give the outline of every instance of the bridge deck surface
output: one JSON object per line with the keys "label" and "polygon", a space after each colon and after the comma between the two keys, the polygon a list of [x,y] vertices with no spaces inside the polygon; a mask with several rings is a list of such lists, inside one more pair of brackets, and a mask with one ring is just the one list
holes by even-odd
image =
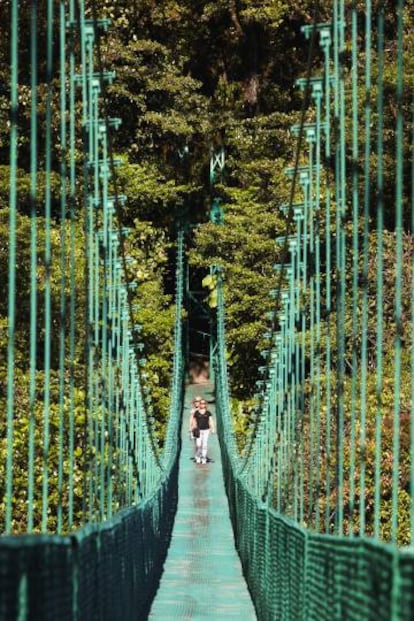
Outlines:
{"label": "bridge deck surface", "polygon": [[240,561],[235,548],[223,478],[220,450],[216,434],[209,436],[209,457],[214,460],[206,465],[196,465],[192,459],[194,443],[188,439],[188,424],[191,401],[195,394],[200,394],[210,402],[208,408],[214,413],[213,395],[209,384],[197,385],[192,384],[186,391],[182,431],[182,449],[180,457],[178,509],[173,530],[172,539],[159,588],[148,619],[152,621],[178,619],[185,621],[203,619],[248,621],[256,619],[254,608],[242,572]]}

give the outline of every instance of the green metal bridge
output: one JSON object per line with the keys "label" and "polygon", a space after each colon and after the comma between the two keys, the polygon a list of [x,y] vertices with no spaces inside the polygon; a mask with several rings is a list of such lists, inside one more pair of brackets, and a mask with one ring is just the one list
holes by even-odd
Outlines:
{"label": "green metal bridge", "polygon": [[[286,172],[291,180],[290,202],[278,206],[285,218],[285,228],[275,240],[283,260],[276,265],[267,338],[247,440],[240,446],[234,425],[226,357],[226,275],[219,264],[210,268],[218,291],[211,362],[215,384],[185,385],[183,318],[186,262],[186,232],[177,225],[174,353],[170,404],[162,447],[158,443],[137,306],[134,301],[136,265],[128,254],[130,232],[121,225],[123,204],[110,137],[122,121],[109,116],[106,92],[115,75],[102,65],[98,42],[110,23],[85,10],[83,0],[39,3],[11,0],[0,7],[10,45],[10,82],[0,90],[8,96],[7,150],[1,146],[0,172],[9,171],[10,196],[0,197],[1,265],[4,314],[0,313],[0,368],[8,380],[0,385],[1,428],[0,446],[0,620],[186,619],[405,620],[414,619],[414,196],[413,68],[406,58],[411,42],[405,27],[411,3],[395,0],[395,33],[384,32],[385,3],[332,1],[332,21],[303,26],[309,45],[308,74],[297,83],[304,100],[300,122],[291,131],[297,145],[295,161]],[[203,391],[217,420],[218,434],[210,439],[211,464],[197,465],[192,462],[192,444],[186,436],[190,403],[195,391]],[[312,75],[312,60],[317,52],[325,63],[320,75]],[[20,40],[22,20],[30,21],[30,42]],[[221,205],[215,202],[212,219],[225,227]],[[40,39],[37,25],[44,9],[47,27]],[[385,326],[384,314],[391,306],[393,321]],[[389,71],[390,49],[396,62]]]}

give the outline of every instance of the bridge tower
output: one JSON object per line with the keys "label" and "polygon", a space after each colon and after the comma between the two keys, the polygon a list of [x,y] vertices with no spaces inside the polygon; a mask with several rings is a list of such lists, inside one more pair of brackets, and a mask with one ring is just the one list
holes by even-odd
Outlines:
{"label": "bridge tower", "polygon": [[[225,153],[224,146],[220,144],[219,148],[211,147],[210,156],[210,190],[211,202],[209,218],[212,223],[220,225],[224,223],[224,212],[222,204],[222,198],[215,184],[222,184],[223,180],[225,164]],[[215,317],[211,308],[210,310],[209,329],[209,377],[211,382],[214,382],[214,358],[216,350],[215,329]],[[210,268],[210,275],[212,280],[218,268],[213,265]]]}

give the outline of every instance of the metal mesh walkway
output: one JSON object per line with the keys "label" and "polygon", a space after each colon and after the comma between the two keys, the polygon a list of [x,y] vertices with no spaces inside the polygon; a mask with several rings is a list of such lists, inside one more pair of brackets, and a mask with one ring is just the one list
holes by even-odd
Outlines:
{"label": "metal mesh walkway", "polygon": [[[213,399],[210,386],[193,385],[188,388],[185,401],[182,432],[182,448],[179,467],[179,493],[178,508],[171,543],[160,586],[149,616],[152,621],[177,618],[181,620],[214,619],[256,620],[254,608],[242,574],[241,565],[235,547],[222,473],[221,455],[217,435],[210,435],[209,446],[209,457],[215,461],[205,465],[197,465],[192,461],[193,445],[188,439],[188,422],[191,401],[195,391],[199,391],[209,400]],[[214,413],[214,405],[210,403],[209,408]]]}

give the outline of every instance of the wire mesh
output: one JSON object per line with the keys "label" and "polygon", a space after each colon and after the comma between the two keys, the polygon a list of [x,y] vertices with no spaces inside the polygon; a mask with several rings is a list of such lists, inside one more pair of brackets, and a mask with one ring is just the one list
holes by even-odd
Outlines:
{"label": "wire mesh", "polygon": [[[275,266],[277,289],[272,293],[271,328],[248,443],[239,455],[232,424],[226,363],[224,292],[225,274],[219,277],[217,330],[218,334],[217,386],[225,476],[237,544],[260,619],[411,619],[413,498],[412,479],[413,464],[413,245],[412,68],[409,59],[409,35],[403,26],[413,18],[410,3],[333,1],[331,23],[312,23],[302,29],[310,44],[310,67],[323,60],[317,76],[310,72],[296,83],[304,94],[305,109],[300,124],[291,129],[299,147],[292,167],[286,171],[291,180],[291,203],[280,207],[286,218],[286,231],[276,239],[281,259]],[[315,55],[315,42],[319,42],[320,56]]]}
{"label": "wire mesh", "polygon": [[0,340],[0,365],[8,381],[0,386],[0,405],[5,417],[0,438],[0,532],[0,619],[130,619],[146,616],[161,575],[177,501],[177,474],[178,438],[183,396],[182,319],[184,266],[184,235],[179,230],[177,240],[174,353],[168,421],[163,451],[158,445],[153,425],[151,397],[142,372],[145,361],[134,295],[137,287],[128,271],[127,240],[129,232],[122,224],[122,206],[126,198],[119,193],[111,135],[121,121],[109,116],[105,88],[116,77],[103,66],[100,45],[110,22],[86,11],[82,0],[40,3],[32,0],[24,4],[14,1],[3,6],[0,30],[10,42],[9,83],[0,96],[10,100],[9,153],[2,151],[0,164],[10,173],[10,196],[0,198],[1,249],[5,249],[8,268],[0,268],[1,279],[8,296],[0,301],[1,328],[7,330],[9,338]]}

